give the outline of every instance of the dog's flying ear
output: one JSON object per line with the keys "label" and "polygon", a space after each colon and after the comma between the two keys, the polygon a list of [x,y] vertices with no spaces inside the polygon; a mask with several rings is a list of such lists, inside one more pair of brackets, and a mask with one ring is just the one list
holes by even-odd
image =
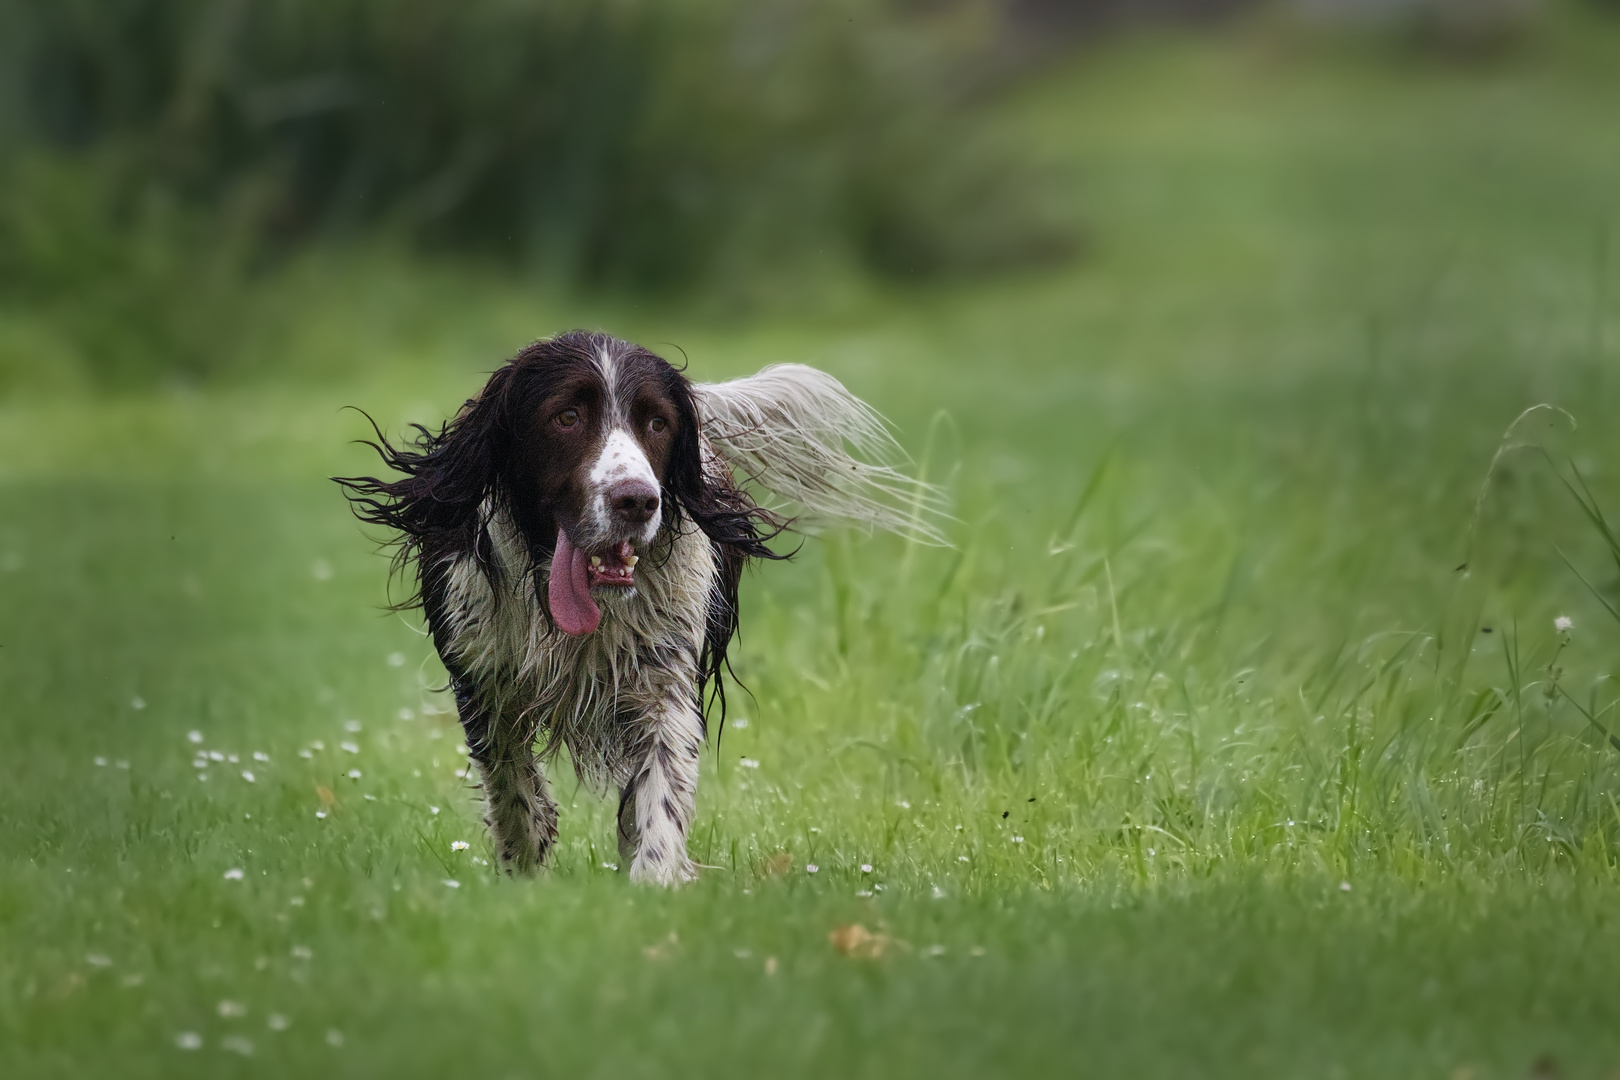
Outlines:
{"label": "dog's flying ear", "polygon": [[476,398],[468,400],[458,414],[436,432],[416,423],[416,436],[392,445],[368,414],[377,441],[362,440],[376,450],[386,466],[404,475],[392,480],[368,476],[333,478],[344,490],[358,518],[397,532],[395,565],[402,570],[424,547],[439,550],[449,547],[475,551],[481,563],[488,557],[478,542],[485,499],[501,500],[503,483],[500,466],[508,457],[512,440],[517,366],[509,364],[496,371]]}

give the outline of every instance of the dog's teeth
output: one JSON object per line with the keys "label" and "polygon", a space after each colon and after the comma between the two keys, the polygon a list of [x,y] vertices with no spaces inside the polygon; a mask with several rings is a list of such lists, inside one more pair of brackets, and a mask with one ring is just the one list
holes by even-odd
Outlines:
{"label": "dog's teeth", "polygon": [[598,556],[590,556],[590,564],[594,567],[600,567],[602,564],[602,559]]}
{"label": "dog's teeth", "polygon": [[627,568],[633,568],[639,560],[639,557],[635,555],[630,555],[625,560],[625,564]]}

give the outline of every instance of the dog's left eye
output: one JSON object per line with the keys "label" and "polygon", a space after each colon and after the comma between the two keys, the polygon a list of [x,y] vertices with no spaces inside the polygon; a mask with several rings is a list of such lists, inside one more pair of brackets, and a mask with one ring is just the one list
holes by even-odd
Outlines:
{"label": "dog's left eye", "polygon": [[578,423],[579,419],[578,411],[574,409],[566,409],[555,416],[555,420],[561,427],[573,427]]}
{"label": "dog's left eye", "polygon": [[662,416],[653,418],[650,422],[649,427],[652,432],[662,432],[667,426],[667,420]]}

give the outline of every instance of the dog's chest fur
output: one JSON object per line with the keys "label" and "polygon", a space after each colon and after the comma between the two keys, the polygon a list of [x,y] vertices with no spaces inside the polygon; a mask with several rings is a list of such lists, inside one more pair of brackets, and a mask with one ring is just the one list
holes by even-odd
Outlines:
{"label": "dog's chest fur", "polygon": [[653,554],[638,568],[636,589],[630,595],[605,598],[601,625],[595,633],[576,637],[562,633],[546,616],[542,591],[551,563],[533,563],[516,529],[503,512],[485,506],[484,518],[496,572],[487,574],[470,552],[447,553],[439,609],[440,638],[459,677],[472,681],[508,724],[516,721],[518,738],[542,738],[549,753],[565,745],[581,778],[595,785],[626,783],[631,749],[645,735],[636,727],[655,705],[680,688],[696,703],[699,658],[717,572],[714,547],[694,526],[661,531]]}

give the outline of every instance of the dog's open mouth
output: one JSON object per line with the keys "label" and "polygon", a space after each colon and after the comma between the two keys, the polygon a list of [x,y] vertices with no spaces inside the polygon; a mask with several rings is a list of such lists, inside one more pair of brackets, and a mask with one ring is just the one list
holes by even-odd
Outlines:
{"label": "dog's open mouth", "polygon": [[627,589],[634,586],[634,568],[638,560],[629,541],[622,541],[591,555],[575,547],[564,531],[559,528],[548,584],[548,602],[554,621],[566,633],[577,636],[593,632],[600,624],[600,611],[590,593],[593,588]]}

